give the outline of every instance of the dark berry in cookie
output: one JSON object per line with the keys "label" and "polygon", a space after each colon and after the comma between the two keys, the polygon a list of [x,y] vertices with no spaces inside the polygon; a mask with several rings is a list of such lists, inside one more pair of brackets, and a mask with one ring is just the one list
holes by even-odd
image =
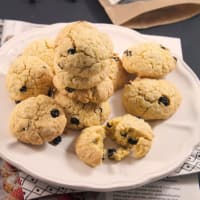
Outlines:
{"label": "dark berry in cookie", "polygon": [[19,100],[15,100],[15,103],[18,104],[22,101]]}
{"label": "dark berry in cookie", "polygon": [[58,109],[52,109],[54,110],[50,110],[52,111],[50,112],[52,117],[54,118],[58,117],[60,113]]}
{"label": "dark berry in cookie", "polygon": [[169,98],[165,96],[161,96],[158,101],[160,105],[161,104],[164,104],[162,105],[168,106],[170,103],[169,99],[167,99]]}
{"label": "dark berry in cookie", "polygon": [[52,97],[54,93],[53,88],[49,88],[47,95],[50,97]]}
{"label": "dark berry in cookie", "polygon": [[70,93],[74,92],[76,90],[74,88],[66,87],[65,90]]}
{"label": "dark berry in cookie", "polygon": [[80,122],[77,118],[73,117],[70,119],[71,124],[79,125]]}
{"label": "dark berry in cookie", "polygon": [[67,50],[67,53],[72,55],[76,53],[76,49],[75,48],[71,48]]}
{"label": "dark berry in cookie", "polygon": [[56,137],[54,140],[53,140],[49,143],[53,145],[58,145],[62,140],[61,136]]}
{"label": "dark berry in cookie", "polygon": [[108,158],[113,158],[111,157],[115,154],[113,153],[116,153],[116,149],[112,148],[110,149],[108,149],[107,152]]}
{"label": "dark berry in cookie", "polygon": [[26,92],[27,91],[27,87],[26,86],[22,86],[20,89],[20,92]]}
{"label": "dark berry in cookie", "polygon": [[108,128],[111,128],[112,126],[108,121],[106,125]]}
{"label": "dark berry in cookie", "polygon": [[131,138],[128,138],[128,143],[132,145],[136,145],[138,141],[137,139],[133,138],[129,137]]}

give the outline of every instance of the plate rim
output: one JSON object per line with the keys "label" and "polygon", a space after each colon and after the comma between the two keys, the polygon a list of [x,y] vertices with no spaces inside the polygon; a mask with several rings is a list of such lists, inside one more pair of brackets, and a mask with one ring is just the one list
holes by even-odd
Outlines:
{"label": "plate rim", "polygon": [[[64,183],[60,178],[59,182],[58,180],[53,180],[49,177],[44,177],[40,174],[39,176],[38,172],[34,172],[26,168],[16,161],[13,161],[8,155],[6,156],[6,152],[2,153],[0,150],[0,157],[12,164],[23,171],[45,182],[51,183],[52,184],[74,189],[90,191],[115,191],[125,189],[131,189],[139,187],[143,185],[160,179],[167,176],[168,175],[173,172],[179,167],[183,164],[186,159],[190,154],[195,146],[200,142],[200,134],[198,138],[198,140],[195,145],[190,147],[190,152],[188,151],[183,160],[179,161],[179,164],[177,164],[172,167],[168,170],[163,173],[163,169],[158,172],[152,173],[149,176],[151,177],[140,179],[140,181],[135,181],[138,183],[134,183],[131,180],[118,183],[106,184],[86,184],[80,183],[76,181],[72,183],[68,184]],[[21,38],[30,34],[34,34],[39,33],[43,31],[48,30],[53,27],[53,28],[64,25],[68,24],[70,23],[57,23],[55,24],[45,26],[47,27],[41,28],[35,28],[18,35],[15,36],[5,43],[0,49],[0,55],[3,55],[2,51],[6,51],[7,48]],[[116,29],[120,29],[123,31],[129,32],[129,34],[135,34],[138,38],[142,38],[145,42],[149,40],[143,38],[143,35],[134,30],[116,25],[100,23],[96,23],[96,25],[101,26],[108,26]],[[195,73],[193,71],[182,59],[177,56],[179,61],[190,74],[194,79],[196,83],[196,89],[199,89],[200,84],[199,79]],[[198,130],[197,125],[195,128],[195,132],[199,131]],[[197,121],[199,121],[200,123],[200,117],[199,115]]]}

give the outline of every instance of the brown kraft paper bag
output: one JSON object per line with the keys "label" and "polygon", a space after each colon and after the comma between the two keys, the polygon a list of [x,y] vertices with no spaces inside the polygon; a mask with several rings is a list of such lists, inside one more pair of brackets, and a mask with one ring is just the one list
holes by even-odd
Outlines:
{"label": "brown kraft paper bag", "polygon": [[187,19],[200,13],[200,0],[133,0],[128,3],[123,3],[111,4],[112,0],[98,0],[104,8],[111,20],[115,24],[126,26],[132,28],[138,29],[142,29],[156,26],[161,25],[173,23],[183,20]]}

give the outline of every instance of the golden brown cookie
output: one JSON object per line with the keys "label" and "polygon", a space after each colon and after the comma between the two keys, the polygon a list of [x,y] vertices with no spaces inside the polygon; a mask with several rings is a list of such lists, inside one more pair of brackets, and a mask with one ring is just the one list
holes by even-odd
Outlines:
{"label": "golden brown cookie", "polygon": [[55,69],[53,69],[54,61],[54,55],[55,47],[54,40],[52,39],[39,39],[41,40],[36,40],[30,43],[25,49],[22,54],[28,56],[35,56],[39,58],[43,61],[48,65],[51,67],[52,71]]}
{"label": "golden brown cookie", "polygon": [[67,122],[64,112],[60,105],[57,104],[56,101],[49,97],[44,95],[40,95],[36,97],[31,97],[18,104],[14,109],[11,115],[10,122],[10,130],[19,141],[30,144],[36,145],[40,145],[47,141],[47,142],[51,141],[62,134]]}
{"label": "golden brown cookie", "polygon": [[88,128],[86,128],[84,129],[79,136],[76,141],[75,148],[76,153],[80,160],[81,160],[91,167],[95,167],[101,164],[104,154],[104,146],[103,142],[105,137],[105,129],[101,126],[92,126]]}
{"label": "golden brown cookie", "polygon": [[128,73],[134,74],[140,77],[157,78],[163,77],[164,76],[173,70],[176,66],[176,58],[172,56],[169,50],[165,47],[159,44],[155,43],[142,43],[140,44],[135,46],[127,49],[123,54],[122,60],[123,64],[123,66]]}
{"label": "golden brown cookie", "polygon": [[56,41],[56,47],[54,63],[56,73],[60,71],[65,71],[69,73],[74,76],[87,77],[91,75],[95,75],[101,72],[107,65],[106,60],[112,57],[113,51],[113,46],[111,41],[106,34],[101,32],[90,24],[86,22],[76,22],[72,24],[65,27],[58,35]]}
{"label": "golden brown cookie", "polygon": [[13,61],[9,69],[6,79],[6,83],[11,99],[15,100],[17,103],[29,97],[36,96],[40,94],[43,94],[48,95],[49,91],[52,89],[53,85],[52,80],[53,76],[52,72],[50,68],[47,64],[37,57],[35,56],[21,56],[19,57]]}
{"label": "golden brown cookie", "polygon": [[[119,145],[127,150],[132,151],[132,153],[133,157],[138,158],[144,157],[149,151],[150,150],[153,138],[153,132],[149,124],[142,119],[140,119],[129,114],[126,114],[126,115],[119,117],[114,118],[108,121],[105,127],[106,129],[106,134],[114,141]],[[116,152],[114,150],[113,154],[118,153]],[[115,159],[114,154],[113,156]]]}
{"label": "golden brown cookie", "polygon": [[125,86],[122,97],[123,104],[127,112],[134,115],[142,118],[146,120],[166,119],[168,118],[176,112],[181,102],[181,95],[175,85],[170,82],[166,80],[144,79],[136,79]]}

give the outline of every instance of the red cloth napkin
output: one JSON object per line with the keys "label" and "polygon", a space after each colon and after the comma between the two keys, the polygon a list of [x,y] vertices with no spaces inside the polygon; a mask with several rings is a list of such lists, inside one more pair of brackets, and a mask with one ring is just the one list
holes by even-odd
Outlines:
{"label": "red cloth napkin", "polygon": [[[21,185],[19,174],[17,169],[8,163],[3,161],[3,162],[0,168],[0,179],[2,179],[2,185],[0,185],[3,189],[5,191],[6,197],[3,198],[6,200],[25,200],[23,192]],[[63,195],[54,195],[50,197],[42,198],[44,200],[74,200],[77,198],[72,196],[74,195],[69,194],[65,194]],[[1,195],[0,198],[1,200]]]}

